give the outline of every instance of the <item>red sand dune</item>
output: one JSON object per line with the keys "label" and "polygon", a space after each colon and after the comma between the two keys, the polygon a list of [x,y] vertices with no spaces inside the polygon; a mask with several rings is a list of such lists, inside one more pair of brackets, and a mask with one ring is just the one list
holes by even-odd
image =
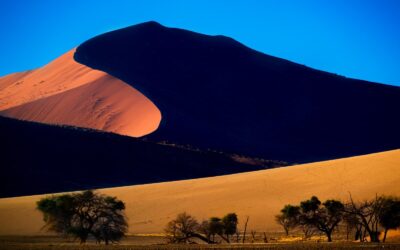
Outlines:
{"label": "red sand dune", "polygon": [[150,133],[157,129],[161,118],[161,114],[157,107],[147,98],[138,91],[120,80],[100,71],[95,70],[75,62],[73,58],[73,49],[47,65],[36,70],[13,74],[0,78],[0,114],[9,117],[52,124],[60,124],[91,128],[137,137]]}

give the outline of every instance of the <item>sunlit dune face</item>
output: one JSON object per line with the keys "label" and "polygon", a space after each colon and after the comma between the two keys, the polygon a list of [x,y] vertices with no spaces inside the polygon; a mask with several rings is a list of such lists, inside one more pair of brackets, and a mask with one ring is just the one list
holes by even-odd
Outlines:
{"label": "sunlit dune face", "polygon": [[[355,201],[361,201],[374,198],[376,194],[400,196],[400,189],[398,184],[400,180],[400,150],[394,150],[380,153],[301,165],[222,176],[152,184],[102,189],[98,191],[107,195],[115,196],[126,203],[126,214],[129,219],[129,233],[162,233],[167,223],[179,213],[186,211],[201,221],[212,216],[222,216],[233,211],[238,214],[241,228],[246,217],[250,217],[249,228],[261,232],[282,232],[281,226],[275,222],[275,215],[287,204],[297,205],[301,201],[315,195],[323,201],[327,199],[338,199],[344,202],[348,201],[350,192]],[[45,195],[0,199],[0,235],[19,235],[44,234],[48,232],[41,230],[43,223],[41,214],[35,207],[36,202]]]}
{"label": "sunlit dune face", "polygon": [[161,114],[159,110],[151,101],[138,91],[122,81],[103,72],[91,69],[74,61],[73,56],[74,50],[72,50],[47,65],[37,70],[13,74],[0,78],[0,115],[26,120],[54,124],[59,124],[90,128],[136,137],[142,136],[150,133],[157,129],[161,119]]}

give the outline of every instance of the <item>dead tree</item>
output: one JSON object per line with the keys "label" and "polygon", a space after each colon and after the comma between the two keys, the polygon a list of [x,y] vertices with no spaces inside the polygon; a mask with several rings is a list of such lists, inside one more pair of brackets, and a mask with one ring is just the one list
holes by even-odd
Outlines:
{"label": "dead tree", "polygon": [[370,237],[370,242],[379,242],[379,237],[380,233],[379,228],[379,216],[384,204],[384,198],[376,196],[375,199],[358,203],[354,202],[350,194],[350,202],[346,206],[345,212],[349,215],[353,216],[358,219],[359,222],[362,226],[362,230],[360,230],[360,241],[364,241],[366,234]]}
{"label": "dead tree", "polygon": [[267,237],[266,232],[263,232],[264,239],[263,237],[264,243],[268,243],[268,241]]}
{"label": "dead tree", "polygon": [[249,216],[247,216],[244,229],[242,242],[244,245],[246,236],[248,222],[249,220]]}
{"label": "dead tree", "polygon": [[255,230],[251,230],[251,232],[250,232],[252,236],[252,242],[250,243],[254,243],[255,241],[256,235],[256,231]]}

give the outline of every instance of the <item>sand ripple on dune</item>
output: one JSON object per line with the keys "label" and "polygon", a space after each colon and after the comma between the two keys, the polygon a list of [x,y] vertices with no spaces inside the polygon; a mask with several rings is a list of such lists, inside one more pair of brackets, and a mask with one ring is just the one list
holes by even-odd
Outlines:
{"label": "sand ripple on dune", "polygon": [[47,65],[36,70],[13,74],[0,78],[0,114],[14,118],[52,124],[60,124],[91,128],[137,137],[153,132],[158,127],[161,117],[161,113],[151,101],[138,91],[118,79],[103,72],[91,69],[74,61],[73,56],[73,49]]}

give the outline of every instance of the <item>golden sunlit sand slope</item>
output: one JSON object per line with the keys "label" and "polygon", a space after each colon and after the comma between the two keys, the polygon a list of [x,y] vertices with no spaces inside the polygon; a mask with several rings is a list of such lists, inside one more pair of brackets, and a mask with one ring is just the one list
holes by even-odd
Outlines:
{"label": "golden sunlit sand slope", "polygon": [[0,114],[6,116],[19,119],[54,124],[69,125],[92,128],[136,137],[150,133],[158,128],[161,117],[160,111],[152,102],[138,91],[120,80],[100,71],[95,70],[75,62],[73,58],[74,51],[73,49],[47,65],[36,70],[13,74],[0,78]]}
{"label": "golden sunlit sand slope", "polygon": [[[375,194],[400,195],[400,150],[394,150],[380,153],[295,166],[208,178],[104,189],[99,192],[118,197],[126,202],[130,233],[162,233],[165,224],[179,213],[185,211],[200,219],[204,219],[213,216],[222,216],[229,212],[236,212],[243,223],[239,225],[242,229],[245,216],[250,216],[249,229],[260,231],[281,231],[280,227],[274,222],[274,217],[284,205],[289,203],[294,204],[313,195],[317,195],[322,200],[332,198],[347,200],[350,192],[355,200],[371,199]],[[44,196],[29,196],[24,197],[0,199],[0,235],[7,235],[40,234],[45,232],[40,230],[43,225],[41,214],[35,210],[35,202]]]}

